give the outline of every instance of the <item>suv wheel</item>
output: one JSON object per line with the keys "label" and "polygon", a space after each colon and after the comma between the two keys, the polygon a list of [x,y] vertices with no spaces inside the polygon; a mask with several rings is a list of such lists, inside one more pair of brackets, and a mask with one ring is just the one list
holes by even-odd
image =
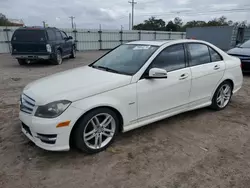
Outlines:
{"label": "suv wheel", "polygon": [[23,59],[17,59],[19,64],[22,65],[26,65],[27,64],[27,60]]}
{"label": "suv wheel", "polygon": [[70,58],[75,58],[76,56],[76,49],[73,45],[71,53]]}
{"label": "suv wheel", "polygon": [[74,140],[75,146],[79,149],[87,153],[91,154],[96,153],[102,151],[108,147],[113,141],[118,132],[119,122],[119,120],[115,112],[107,108],[100,108],[93,110],[88,113],[75,125],[76,127],[72,135]]}
{"label": "suv wheel", "polygon": [[62,64],[62,55],[60,50],[57,50],[55,55],[54,64],[58,65]]}

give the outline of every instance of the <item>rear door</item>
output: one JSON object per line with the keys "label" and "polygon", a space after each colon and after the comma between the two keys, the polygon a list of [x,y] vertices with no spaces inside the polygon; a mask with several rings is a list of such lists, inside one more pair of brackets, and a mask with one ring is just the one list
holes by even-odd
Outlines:
{"label": "rear door", "polygon": [[15,54],[33,54],[46,53],[46,44],[47,38],[44,30],[40,29],[23,29],[19,30],[16,30],[14,34],[13,35],[11,43],[12,43],[12,53]]}
{"label": "rear door", "polygon": [[190,97],[190,101],[195,106],[204,104],[211,101],[212,95],[218,84],[222,78],[225,70],[225,64],[220,54],[210,47],[204,44],[200,43],[190,43],[188,44],[187,44],[189,56],[189,65],[191,69],[192,79],[192,83]]}

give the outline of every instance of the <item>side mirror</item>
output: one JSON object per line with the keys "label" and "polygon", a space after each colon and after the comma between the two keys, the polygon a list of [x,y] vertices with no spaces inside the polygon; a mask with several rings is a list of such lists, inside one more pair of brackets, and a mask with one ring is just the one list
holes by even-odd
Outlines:
{"label": "side mirror", "polygon": [[165,69],[155,68],[151,68],[149,71],[149,73],[147,77],[148,79],[153,78],[157,79],[158,78],[167,78],[167,71]]}
{"label": "side mirror", "polygon": [[71,40],[74,38],[72,36],[68,36],[68,39]]}

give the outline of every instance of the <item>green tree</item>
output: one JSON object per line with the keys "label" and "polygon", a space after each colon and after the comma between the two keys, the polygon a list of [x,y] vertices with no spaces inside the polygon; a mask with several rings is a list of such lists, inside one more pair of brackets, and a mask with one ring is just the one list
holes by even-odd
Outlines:
{"label": "green tree", "polygon": [[0,13],[0,26],[8,26],[10,24],[8,20],[4,14]]}
{"label": "green tree", "polygon": [[144,22],[134,26],[133,29],[138,30],[158,30],[162,31],[165,30],[166,22],[161,19],[157,19],[154,17],[149,18],[148,20],[144,20]]}
{"label": "green tree", "polygon": [[167,25],[166,26],[166,31],[177,31],[178,29],[178,25],[176,25],[173,21],[169,21]]}
{"label": "green tree", "polygon": [[181,31],[182,29],[183,22],[181,18],[177,17],[174,19],[174,24],[176,25],[177,29],[177,31]]}

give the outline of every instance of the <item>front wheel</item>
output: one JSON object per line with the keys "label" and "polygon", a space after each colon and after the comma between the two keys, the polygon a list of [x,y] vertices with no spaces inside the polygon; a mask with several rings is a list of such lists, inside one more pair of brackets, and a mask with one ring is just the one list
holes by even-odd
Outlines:
{"label": "front wheel", "polygon": [[70,58],[75,58],[76,56],[76,49],[73,45],[72,48]]}
{"label": "front wheel", "polygon": [[212,104],[211,107],[216,110],[221,110],[225,108],[229,103],[231,99],[232,95],[232,84],[228,81],[226,81],[221,84],[220,85],[217,89],[214,95],[212,100]]}
{"label": "front wheel", "polygon": [[87,153],[91,154],[99,152],[107,148],[113,141],[118,132],[119,120],[115,112],[107,108],[99,108],[92,111],[91,111],[84,116],[76,126],[77,126],[73,133],[73,137],[76,147],[81,150]]}

